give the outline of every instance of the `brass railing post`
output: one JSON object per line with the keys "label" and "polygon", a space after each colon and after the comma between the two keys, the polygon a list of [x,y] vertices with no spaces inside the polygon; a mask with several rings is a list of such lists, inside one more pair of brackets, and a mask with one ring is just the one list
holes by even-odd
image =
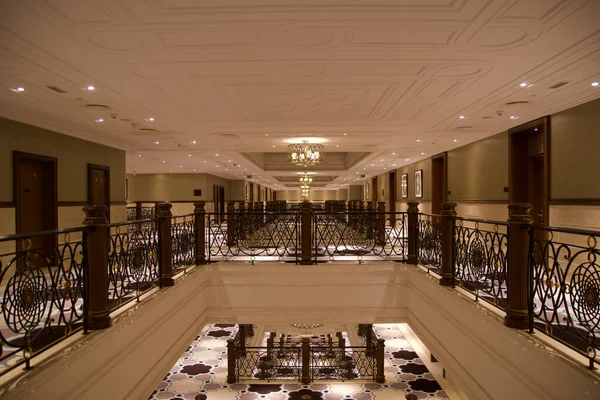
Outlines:
{"label": "brass railing post", "polygon": [[302,202],[301,215],[301,258],[300,265],[310,265],[313,263],[312,258],[312,214],[311,203],[307,201]]}
{"label": "brass railing post", "polygon": [[441,277],[439,284],[443,286],[451,286],[453,281],[453,252],[454,244],[453,242],[454,234],[453,230],[454,226],[454,217],[457,215],[456,210],[456,203],[450,202],[442,202],[441,223]]}
{"label": "brass railing post", "polygon": [[107,227],[108,221],[106,217],[108,209],[105,205],[86,205],[83,209],[86,215],[83,224],[89,228],[87,236],[87,261],[88,266],[87,271],[89,276],[83,278],[89,282],[88,289],[88,298],[83,300],[88,302],[87,306],[88,312],[88,319],[87,323],[90,330],[98,330],[107,328],[112,325],[108,300],[109,277],[108,272],[109,231]]}
{"label": "brass railing post", "polygon": [[375,381],[378,383],[384,383],[385,381],[384,361],[385,359],[385,339],[379,339],[377,340],[376,363],[376,376]]}
{"label": "brass railing post", "polygon": [[236,351],[233,338],[227,341],[227,354],[228,366],[227,383],[230,384],[237,382],[236,369]]}
{"label": "brass railing post", "polygon": [[171,225],[172,211],[171,213],[172,204],[168,203],[157,203],[155,208],[156,210],[156,216],[158,223],[159,237],[159,241],[158,245],[160,249],[159,265],[160,277],[160,285],[161,287],[174,285],[172,266],[172,248]]}
{"label": "brass railing post", "polygon": [[386,221],[385,206],[385,202],[378,202],[377,226],[378,238],[378,246],[385,246],[386,236]]}
{"label": "brass railing post", "polygon": [[418,207],[419,203],[417,202],[408,202],[408,208],[407,212],[408,216],[408,229],[407,233],[408,239],[408,253],[407,262],[410,264],[417,264],[418,260],[417,254],[418,238],[418,215],[419,211]]}
{"label": "brass railing post", "polygon": [[302,337],[302,369],[301,382],[304,384],[308,384],[311,382],[310,371],[310,346],[308,337]]}
{"label": "brass railing post", "polygon": [[202,265],[206,264],[206,213],[205,206],[206,202],[203,201],[199,202],[194,202],[195,224],[195,259],[196,265]]}
{"label": "brass railing post", "polygon": [[533,221],[530,213],[533,205],[527,203],[513,203],[508,206],[509,211],[508,226],[508,248],[507,271],[507,290],[508,304],[504,322],[506,326],[518,329],[526,329],[528,326],[528,275],[529,247],[530,243],[529,232]]}

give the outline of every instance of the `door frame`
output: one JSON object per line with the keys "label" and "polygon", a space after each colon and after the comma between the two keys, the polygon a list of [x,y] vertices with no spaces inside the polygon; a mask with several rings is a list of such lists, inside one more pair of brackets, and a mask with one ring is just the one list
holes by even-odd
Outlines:
{"label": "door frame", "polygon": [[[528,174],[523,174],[523,170],[517,170],[516,165],[520,161],[516,158],[523,155],[517,152],[516,146],[518,145],[517,138],[521,139],[525,135],[532,135],[531,130],[538,126],[542,126],[543,154],[543,179],[542,198],[543,224],[548,226],[549,218],[550,182],[550,117],[546,116],[541,118],[531,121],[508,130],[509,140],[509,203],[523,202],[520,197],[516,198],[515,183]],[[529,157],[528,153],[524,154]]]}
{"label": "door frame", "polygon": [[[431,192],[432,214],[441,214],[441,204],[447,201],[448,181],[447,183],[448,175],[448,167],[447,152],[442,152],[431,157],[431,167],[432,171],[431,176]],[[443,162],[441,188],[437,188],[440,192],[442,201],[436,206],[434,206],[434,200],[437,180],[435,163],[440,159],[444,161]],[[439,209],[438,213],[434,212]]]}
{"label": "door frame", "polygon": [[107,213],[106,218],[110,223],[110,167],[106,166],[88,163],[87,166],[87,179],[88,183],[87,194],[87,201],[88,205],[91,205],[93,200],[93,193],[92,172],[95,170],[105,171],[108,180],[107,183]]}
{"label": "door frame", "polygon": [[[49,186],[52,192],[49,197],[50,198],[49,211],[52,215],[47,219],[52,222],[52,226],[45,230],[54,230],[58,229],[58,185],[57,158],[30,153],[22,152],[14,150],[13,153],[13,198],[15,206],[15,234],[21,233],[21,204],[21,183],[20,181],[21,163],[26,162],[30,162],[42,164],[42,168],[50,168],[50,172],[49,177],[52,181]],[[50,235],[48,240],[49,246],[56,247],[57,239],[56,235]],[[16,252],[21,251],[21,241],[16,241]]]}

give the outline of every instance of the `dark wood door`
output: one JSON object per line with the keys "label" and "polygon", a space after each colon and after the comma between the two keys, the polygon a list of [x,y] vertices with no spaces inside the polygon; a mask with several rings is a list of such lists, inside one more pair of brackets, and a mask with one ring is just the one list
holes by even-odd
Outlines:
{"label": "dark wood door", "polygon": [[390,222],[393,224],[395,221],[395,215],[392,213],[396,212],[396,175],[395,171],[389,173],[389,212],[393,214],[390,215]]}
{"label": "dark wood door", "polygon": [[445,153],[432,157],[432,214],[441,214],[443,202],[447,201],[447,194],[446,153]]}
{"label": "dark wood door", "polygon": [[[57,229],[58,222],[57,217],[57,192],[56,183],[57,163],[55,158],[14,151],[13,156],[13,189],[16,212],[16,233],[30,233]],[[27,248],[36,252],[45,258],[50,258],[57,241],[56,234],[32,239],[26,243],[17,241],[17,251]]]}
{"label": "dark wood door", "polygon": [[373,177],[372,182],[372,188],[371,199],[374,203],[374,207],[377,208],[377,204],[376,204],[378,197],[377,178],[378,177]]}
{"label": "dark wood door", "polygon": [[107,208],[107,218],[110,222],[110,168],[107,166],[88,164],[88,205],[105,205]]}
{"label": "dark wood door", "polygon": [[278,192],[274,191],[272,193],[272,199],[273,201],[277,201],[277,197],[276,193]]}
{"label": "dark wood door", "polygon": [[254,185],[255,184],[251,183],[249,185],[250,190],[249,197],[249,201],[253,206],[254,200]]}

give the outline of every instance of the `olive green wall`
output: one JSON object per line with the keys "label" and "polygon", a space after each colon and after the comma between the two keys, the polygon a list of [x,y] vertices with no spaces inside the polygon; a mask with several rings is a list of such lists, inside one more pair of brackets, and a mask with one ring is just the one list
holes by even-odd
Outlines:
{"label": "olive green wall", "polygon": [[551,116],[550,159],[550,199],[600,199],[600,187],[597,176],[600,171],[600,158],[599,154],[600,144],[600,99],[558,113]]}
{"label": "olive green wall", "polygon": [[[452,192],[448,196],[448,200],[467,200],[471,201],[482,200],[508,200],[508,192],[504,192],[504,187],[508,187],[508,133],[504,132],[447,152],[448,191]],[[428,186],[432,185],[429,180]]]}
{"label": "olive green wall", "polygon": [[[207,174],[198,173],[196,174],[147,174],[127,175],[129,193],[128,202],[143,201],[192,201],[196,200],[213,201],[213,185],[222,185],[225,189],[225,200],[230,200],[230,180]],[[202,189],[202,196],[196,196],[193,195],[193,189]]]}
{"label": "olive green wall", "polygon": [[[417,201],[431,201],[431,159],[426,159],[403,167],[396,170],[397,202]],[[423,198],[415,198],[415,171],[420,169],[423,170],[422,176],[423,188]],[[401,174],[408,173],[408,198],[401,198]],[[378,185],[380,179],[384,179],[378,177]],[[378,194],[382,194],[380,190]]]}
{"label": "olive green wall", "polygon": [[87,202],[87,163],[110,166],[110,188],[111,202],[125,202],[125,164],[126,156],[124,151],[106,146],[86,141],[29,125],[6,119],[0,118],[0,201],[13,202],[13,150],[57,158],[58,190],[58,202]]}

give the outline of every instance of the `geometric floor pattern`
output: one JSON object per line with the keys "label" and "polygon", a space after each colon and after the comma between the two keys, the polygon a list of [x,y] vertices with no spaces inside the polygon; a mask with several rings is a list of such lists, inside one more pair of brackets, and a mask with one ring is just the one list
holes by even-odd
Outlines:
{"label": "geometric floor pattern", "polygon": [[346,400],[353,399],[358,400],[449,399],[447,395],[442,389],[395,324],[376,324],[374,328],[379,338],[385,339],[386,357],[385,372],[386,384],[380,384],[373,382],[338,382],[326,381],[305,385],[294,382],[267,382],[226,384],[227,368],[226,341],[236,335],[238,326],[227,324],[207,325],[165,377],[148,400],[249,400],[260,399],[283,400]]}

